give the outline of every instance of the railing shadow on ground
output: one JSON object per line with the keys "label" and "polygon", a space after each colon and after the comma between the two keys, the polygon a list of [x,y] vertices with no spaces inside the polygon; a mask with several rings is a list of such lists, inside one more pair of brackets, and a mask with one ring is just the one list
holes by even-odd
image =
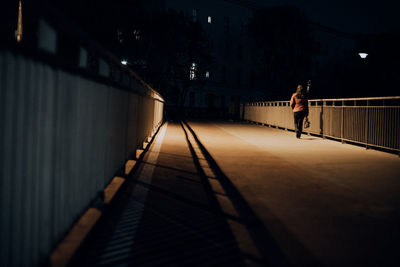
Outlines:
{"label": "railing shadow on ground", "polygon": [[156,164],[144,161],[141,162],[144,164],[146,164],[156,166],[156,167],[168,169],[177,171],[189,174],[196,174],[196,173],[181,169],[170,166],[168,166],[160,164]]}
{"label": "railing shadow on ground", "polygon": [[[116,193],[112,200],[107,204],[104,203],[104,193],[101,193],[101,201],[96,200],[90,205],[94,205],[103,212],[103,214],[91,230],[72,257],[67,263],[67,266],[96,266],[96,264],[92,264],[88,265],[88,259],[92,258],[96,258],[92,250],[92,254],[87,254],[93,244],[96,244],[96,251],[99,252],[103,251],[106,247],[112,236],[113,231],[116,229],[116,225],[120,219],[121,214],[126,206],[127,205],[121,205],[127,197],[126,192],[133,187],[132,180],[135,175],[138,172],[142,162],[144,161],[144,157],[149,150],[151,145],[158,134],[164,123],[163,122],[151,138],[148,145],[144,148],[142,153],[138,156],[132,153],[128,159],[133,159],[137,161],[137,165],[136,163],[127,175],[124,165],[115,172],[114,176],[118,176],[124,178],[126,182],[122,184],[121,188]],[[100,240],[97,235],[97,233],[101,233]]]}
{"label": "railing shadow on ground", "polygon": [[[140,166],[151,165],[172,172],[178,182],[166,187],[155,176],[151,183],[140,181],[137,176],[138,170],[131,174],[125,186],[113,200],[108,209],[108,214],[102,218],[69,266],[95,266],[99,265],[112,266],[116,264],[121,264],[137,266],[172,266],[209,265],[245,266],[242,256],[234,238],[221,212],[218,211],[214,195],[198,174],[180,168],[147,162],[142,157]],[[148,192],[145,202],[131,193],[138,188],[145,188]],[[188,188],[186,192],[180,191],[182,183],[189,183],[188,178],[193,189]],[[112,240],[114,236],[119,236],[118,240]],[[205,198],[196,197],[204,194]]]}
{"label": "railing shadow on ground", "polygon": [[[201,142],[195,132],[187,122],[183,122],[182,128],[186,126],[189,131],[216,175],[216,178],[221,184],[238,213],[237,221],[245,226],[259,252],[261,253],[262,258],[257,260],[268,266],[291,266],[292,264],[279,246],[276,240],[270,231],[266,227],[236,187],[224,173],[205,147]],[[299,254],[302,254],[302,258],[307,260],[307,266],[322,266],[322,264],[309,250],[295,238],[295,236],[283,225],[279,223],[280,233],[285,235],[285,239],[290,241],[292,245],[294,244]],[[265,212],[278,220],[270,211],[266,209]],[[193,156],[196,161],[197,156],[194,152]],[[187,134],[185,130],[186,136],[190,142]],[[216,194],[215,192],[211,192],[211,194]],[[225,216],[227,220],[229,216]],[[251,260],[255,260],[253,256]],[[244,255],[245,257],[250,255]]]}
{"label": "railing shadow on ground", "polygon": [[307,140],[311,141],[312,140],[316,140],[320,138],[312,137],[301,137],[302,140]]}

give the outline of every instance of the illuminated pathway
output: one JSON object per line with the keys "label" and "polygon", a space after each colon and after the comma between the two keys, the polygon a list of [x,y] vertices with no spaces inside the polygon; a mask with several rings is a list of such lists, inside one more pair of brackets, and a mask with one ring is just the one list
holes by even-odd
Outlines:
{"label": "illuminated pathway", "polygon": [[157,136],[166,135],[154,141],[141,166],[132,178],[135,183],[126,189],[124,203],[114,228],[103,227],[91,237],[93,243],[101,244],[94,248],[87,245],[85,253],[91,264],[152,265],[220,265],[320,266],[399,266],[398,254],[400,244],[400,158],[395,155],[305,135],[299,140],[295,138],[294,133],[262,126],[248,124],[188,122],[189,124],[168,123]]}

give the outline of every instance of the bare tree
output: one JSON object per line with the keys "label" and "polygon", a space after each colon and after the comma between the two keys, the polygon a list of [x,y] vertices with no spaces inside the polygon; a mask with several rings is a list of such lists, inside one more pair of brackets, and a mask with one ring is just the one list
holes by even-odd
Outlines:
{"label": "bare tree", "polygon": [[[146,81],[150,83],[166,97],[169,103],[173,103],[177,106],[182,106],[185,101],[187,93],[189,88],[203,86],[205,81],[203,77],[196,73],[204,73],[207,68],[212,62],[211,49],[211,45],[201,25],[180,13],[169,11],[171,12],[155,13],[142,19],[138,24],[141,32],[140,40],[132,41],[127,54],[137,63],[136,68]],[[192,70],[194,75],[191,76],[191,69],[194,62],[195,66]]]}

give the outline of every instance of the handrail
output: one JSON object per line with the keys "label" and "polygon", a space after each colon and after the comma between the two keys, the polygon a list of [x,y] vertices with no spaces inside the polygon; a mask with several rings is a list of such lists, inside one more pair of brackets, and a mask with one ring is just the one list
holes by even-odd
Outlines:
{"label": "handrail", "polygon": [[[311,122],[311,127],[303,130],[307,133],[340,140],[343,142],[351,142],[361,144],[367,147],[376,147],[400,152],[400,96],[392,97],[343,98],[339,99],[314,99],[310,100],[309,111],[309,118]],[[245,120],[286,129],[289,130],[294,130],[293,113],[288,100],[283,101],[271,101],[247,103],[243,106],[242,117]],[[382,103],[375,103],[381,101]]]}
{"label": "handrail", "polygon": [[[307,101],[312,102],[333,102],[360,101],[370,101],[389,100],[400,100],[400,96],[387,96],[383,97],[372,97],[352,98],[345,98],[325,99],[310,99]],[[273,101],[261,101],[245,103],[245,107],[246,106],[257,104],[274,103],[272,104],[281,103],[288,103],[291,101],[289,100],[277,100]]]}

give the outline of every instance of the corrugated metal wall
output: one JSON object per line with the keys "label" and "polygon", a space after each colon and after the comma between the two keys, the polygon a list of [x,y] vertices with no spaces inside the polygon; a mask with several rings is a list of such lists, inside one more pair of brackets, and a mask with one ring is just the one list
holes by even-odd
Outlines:
{"label": "corrugated metal wall", "polygon": [[163,102],[154,98],[125,91],[54,68],[49,65],[6,50],[0,50],[0,172],[1,176],[0,183],[0,266],[36,266],[42,261],[47,259],[52,250],[97,194],[110,180],[117,169],[121,167],[129,154],[134,152],[142,143],[162,122]]}

